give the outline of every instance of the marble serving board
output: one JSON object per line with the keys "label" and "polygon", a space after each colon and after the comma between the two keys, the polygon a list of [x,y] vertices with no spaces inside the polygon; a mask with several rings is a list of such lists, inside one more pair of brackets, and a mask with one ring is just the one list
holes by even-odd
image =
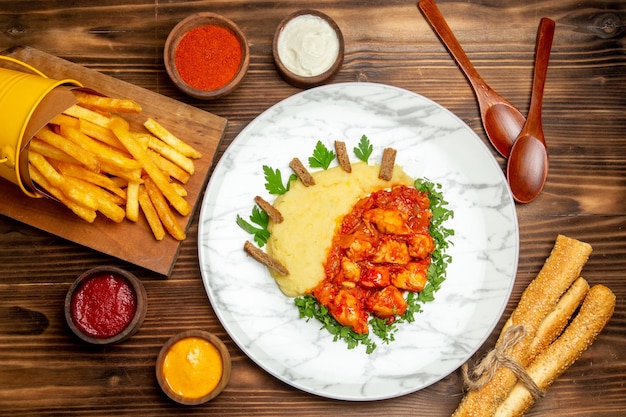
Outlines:
{"label": "marble serving board", "polygon": [[[204,155],[195,162],[195,172],[185,187],[188,192],[187,200],[193,209],[188,217],[178,217],[179,223],[188,230],[201,194],[205,187],[216,150],[223,136],[227,123],[226,119],[120,80],[114,78],[29,47],[15,47],[1,53],[18,59],[36,68],[47,76],[54,79],[74,79],[86,86],[108,96],[133,99],[144,108],[140,115],[124,116],[135,130],[140,130],[143,122],[149,117],[153,118],[182,139],[191,144]],[[0,178],[0,214],[4,215],[63,238],[163,275],[169,275],[176,261],[181,243],[167,236],[161,241],[155,240],[147,223],[142,216],[137,224],[125,220],[117,225],[100,214],[93,224],[86,223],[58,202],[45,198],[31,198],[22,193],[18,186]],[[10,66],[1,60],[0,66]]]}

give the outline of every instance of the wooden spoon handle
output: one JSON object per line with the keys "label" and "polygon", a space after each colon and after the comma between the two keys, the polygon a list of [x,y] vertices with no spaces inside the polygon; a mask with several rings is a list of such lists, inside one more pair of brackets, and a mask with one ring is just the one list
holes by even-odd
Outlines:
{"label": "wooden spoon handle", "polygon": [[441,13],[439,9],[433,0],[420,0],[417,5],[442,41],[447,48],[478,94],[482,93],[481,87],[486,85],[484,81],[471,62]]}
{"label": "wooden spoon handle", "polygon": [[541,18],[540,25],[538,31],[535,58],[535,62],[531,98],[526,126],[541,126],[541,113],[544,89],[550,55],[555,29],[555,22],[548,18]]}

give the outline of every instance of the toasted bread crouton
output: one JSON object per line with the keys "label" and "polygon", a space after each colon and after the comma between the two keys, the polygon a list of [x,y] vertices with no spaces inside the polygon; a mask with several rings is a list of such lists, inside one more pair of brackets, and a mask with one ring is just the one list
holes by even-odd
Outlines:
{"label": "toasted bread crouton", "polygon": [[392,179],[395,162],[396,150],[392,148],[384,148],[383,154],[379,176],[379,178],[388,181]]}
{"label": "toasted bread crouton", "polygon": [[288,271],[280,262],[273,258],[265,252],[254,245],[247,240],[244,244],[244,251],[253,258],[264,265],[276,271],[282,275],[289,275]]}
{"label": "toasted bread crouton", "polygon": [[289,165],[298,177],[303,184],[308,187],[316,184],[314,179],[302,163],[298,158],[293,158]]}

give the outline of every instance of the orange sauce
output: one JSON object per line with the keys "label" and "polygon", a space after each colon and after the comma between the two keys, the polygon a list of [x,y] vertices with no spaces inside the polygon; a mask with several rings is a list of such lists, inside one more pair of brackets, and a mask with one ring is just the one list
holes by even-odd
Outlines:
{"label": "orange sauce", "polygon": [[220,353],[214,345],[205,339],[191,336],[180,340],[171,346],[164,358],[163,367],[163,379],[172,391],[181,396],[188,399],[200,398],[212,392],[220,382],[223,372],[223,365]]}
{"label": "orange sauce", "polygon": [[404,297],[404,292],[420,292],[427,281],[427,271],[431,261],[431,254],[435,248],[433,239],[428,230],[432,216],[428,195],[411,187],[400,185],[389,189],[379,190],[358,201],[350,212],[342,220],[340,228],[334,237],[325,265],[325,278],[312,292],[317,299],[340,324],[351,327],[355,332],[362,334],[368,333],[368,322],[370,314],[392,323],[406,311],[407,303]]}

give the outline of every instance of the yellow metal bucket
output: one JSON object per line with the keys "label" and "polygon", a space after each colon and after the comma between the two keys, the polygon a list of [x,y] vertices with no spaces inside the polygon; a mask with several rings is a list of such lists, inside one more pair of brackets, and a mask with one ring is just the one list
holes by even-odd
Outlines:
{"label": "yellow metal bucket", "polygon": [[16,59],[5,56],[0,56],[0,60],[19,65],[33,73],[28,73],[0,67],[0,176],[19,186],[24,193],[32,197],[42,196],[34,187],[30,178],[28,166],[28,146],[33,135],[45,125],[53,117],[67,109],[72,103],[68,104],[67,93],[63,94],[59,89],[82,86],[79,82],[71,79],[59,80],[50,79],[33,67]]}

